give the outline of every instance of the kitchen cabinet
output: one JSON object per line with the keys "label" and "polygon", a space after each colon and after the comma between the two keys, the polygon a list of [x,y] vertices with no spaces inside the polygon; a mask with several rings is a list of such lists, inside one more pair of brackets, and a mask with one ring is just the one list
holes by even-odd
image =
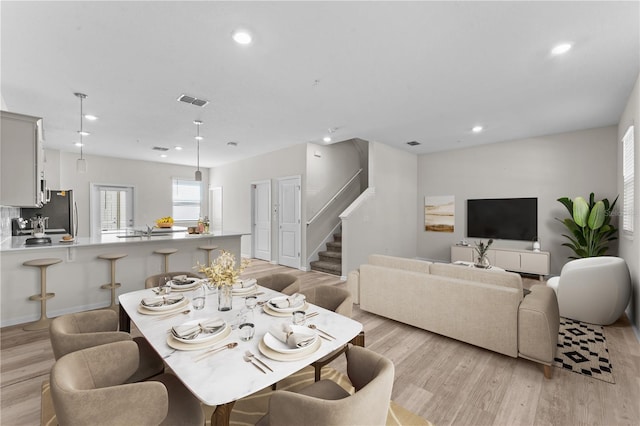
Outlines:
{"label": "kitchen cabinet", "polygon": [[1,167],[0,186],[0,205],[19,207],[41,207],[46,201],[46,183],[44,175],[44,156],[42,142],[42,118],[13,113],[0,110],[0,163]]}
{"label": "kitchen cabinet", "polygon": [[[491,265],[510,271],[539,275],[541,281],[544,275],[549,275],[550,255],[548,252],[536,252],[528,250],[505,249],[495,248],[488,250],[487,254]],[[471,246],[451,246],[451,262],[461,261],[470,262],[475,262],[475,249]]]}

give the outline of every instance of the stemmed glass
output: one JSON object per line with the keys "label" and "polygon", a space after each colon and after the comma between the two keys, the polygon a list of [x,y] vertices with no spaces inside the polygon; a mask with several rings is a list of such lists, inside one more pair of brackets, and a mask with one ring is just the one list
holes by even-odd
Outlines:
{"label": "stemmed glass", "polygon": [[249,312],[250,322],[254,322],[254,308],[257,306],[258,300],[257,296],[249,296],[245,297],[245,304],[246,308],[248,308]]}

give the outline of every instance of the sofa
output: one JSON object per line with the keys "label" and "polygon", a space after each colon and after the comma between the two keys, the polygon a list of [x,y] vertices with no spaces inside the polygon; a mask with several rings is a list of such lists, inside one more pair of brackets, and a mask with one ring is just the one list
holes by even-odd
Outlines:
{"label": "sofa", "polygon": [[559,315],[557,299],[553,290],[544,285],[534,285],[525,297],[520,275],[503,271],[484,270],[479,268],[374,254],[369,256],[368,262],[348,275],[347,286],[362,310],[398,321],[509,356],[525,358],[543,365],[545,377],[550,378],[557,345],[559,325]]}

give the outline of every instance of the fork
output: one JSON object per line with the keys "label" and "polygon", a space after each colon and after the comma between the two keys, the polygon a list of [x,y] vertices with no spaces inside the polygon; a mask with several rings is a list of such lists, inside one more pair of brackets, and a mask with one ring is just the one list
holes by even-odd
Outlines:
{"label": "fork", "polygon": [[249,363],[261,371],[262,373],[267,374],[267,372],[259,365],[252,361],[255,359],[244,354],[243,358],[244,360],[245,361]]}
{"label": "fork", "polygon": [[273,372],[274,370],[265,363],[259,358],[250,351],[248,349],[245,353],[246,356],[250,358],[254,359],[260,363],[263,366]]}

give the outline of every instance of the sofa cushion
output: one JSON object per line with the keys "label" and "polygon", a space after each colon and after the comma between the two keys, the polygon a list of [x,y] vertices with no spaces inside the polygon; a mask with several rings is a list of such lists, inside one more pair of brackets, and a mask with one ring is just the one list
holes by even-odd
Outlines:
{"label": "sofa cushion", "polygon": [[385,255],[375,254],[371,254],[369,257],[369,264],[379,266],[416,272],[429,273],[429,268],[432,262],[419,260],[415,259],[403,258]]}
{"label": "sofa cushion", "polygon": [[507,287],[517,289],[522,298],[523,290],[522,277],[518,274],[504,271],[488,270],[459,265],[440,263],[435,263],[430,266],[430,273],[434,275],[465,280],[470,281]]}

